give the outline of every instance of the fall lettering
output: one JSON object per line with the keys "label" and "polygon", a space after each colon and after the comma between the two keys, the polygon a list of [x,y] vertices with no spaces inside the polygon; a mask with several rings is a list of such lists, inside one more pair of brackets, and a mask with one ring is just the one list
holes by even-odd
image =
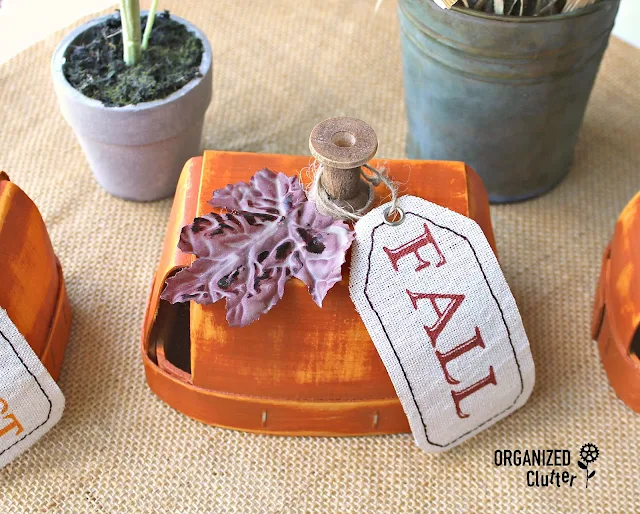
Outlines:
{"label": "fall lettering", "polygon": [[[430,326],[424,324],[424,329],[430,341],[448,384],[455,386],[463,383],[465,377],[455,377],[451,375],[447,366],[452,361],[477,348],[484,349],[485,345],[479,327],[475,326],[475,334],[469,339],[445,352],[440,351],[437,344],[439,337],[465,299],[465,294],[445,294],[414,292],[407,289],[406,292],[415,310],[426,303],[421,301],[426,300],[437,317],[436,321]],[[445,257],[425,222],[423,234],[395,249],[383,248],[396,272],[398,271],[398,261],[404,257],[412,255],[420,262],[414,271],[418,272],[430,266],[432,262],[425,260],[418,251],[425,246],[432,245],[440,260],[434,266],[439,267],[447,263]],[[450,393],[455,406],[457,415],[462,419],[468,418],[469,414],[463,411],[460,404],[466,398],[488,385],[497,385],[493,366],[489,366],[488,374],[480,380],[464,388],[457,390],[451,389]],[[438,300],[447,300],[447,305],[442,309],[438,304]]]}
{"label": "fall lettering", "polygon": [[418,272],[430,266],[432,262],[424,260],[422,256],[418,252],[419,249],[430,244],[433,246],[439,258],[436,267],[440,267],[447,262],[443,254],[432,235],[426,222],[424,225],[424,234],[395,249],[390,249],[384,246],[383,249],[391,261],[393,267],[396,272],[398,271],[398,261],[403,257],[413,254],[419,260],[419,264],[415,271]]}
{"label": "fall lettering", "polygon": [[4,399],[0,397],[0,417],[1,415],[4,422],[0,425],[0,438],[14,430],[13,435],[18,435],[23,432],[23,428],[21,424],[13,413],[8,412],[9,408],[8,402]]}

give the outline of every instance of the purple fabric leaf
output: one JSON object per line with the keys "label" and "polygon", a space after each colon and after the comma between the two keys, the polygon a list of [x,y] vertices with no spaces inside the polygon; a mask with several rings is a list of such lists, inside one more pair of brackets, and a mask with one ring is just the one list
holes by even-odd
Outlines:
{"label": "purple fabric leaf", "polygon": [[230,185],[214,192],[211,205],[232,211],[225,214],[212,213],[195,219],[193,223],[182,229],[179,247],[183,252],[196,254],[197,258],[192,265],[169,278],[161,297],[173,303],[193,300],[202,304],[211,303],[226,298],[227,320],[231,326],[245,326],[270,310],[283,296],[286,283],[292,276],[302,280],[308,287],[314,301],[320,306],[329,289],[341,279],[341,268],[354,236],[352,229],[345,223],[320,214],[313,203],[308,201],[298,178],[275,173],[265,168],[256,173],[249,182]]}
{"label": "purple fabric leaf", "polygon": [[233,211],[241,211],[270,214],[285,216],[294,208],[301,203],[307,201],[306,194],[297,176],[289,177],[282,173],[276,173],[264,168],[250,178],[249,184],[243,183],[233,184],[214,192],[213,197],[209,202],[212,206]]}

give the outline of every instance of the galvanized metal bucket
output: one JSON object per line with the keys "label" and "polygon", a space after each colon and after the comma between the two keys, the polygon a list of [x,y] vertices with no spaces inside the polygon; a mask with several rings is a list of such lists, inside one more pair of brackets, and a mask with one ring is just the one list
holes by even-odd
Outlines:
{"label": "galvanized metal bucket", "polygon": [[472,166],[482,177],[492,203],[513,202],[535,197],[553,188],[564,178],[570,167],[579,130],[594,81],[613,26],[620,0],[604,0],[576,12],[548,17],[523,17],[490,15],[463,8],[441,9],[431,0],[400,0],[399,6],[408,128],[407,154],[412,159],[461,160]]}

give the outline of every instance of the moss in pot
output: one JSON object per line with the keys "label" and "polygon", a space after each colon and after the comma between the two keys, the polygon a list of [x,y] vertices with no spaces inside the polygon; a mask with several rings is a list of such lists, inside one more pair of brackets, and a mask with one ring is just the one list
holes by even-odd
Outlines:
{"label": "moss in pot", "polygon": [[200,153],[200,142],[205,112],[211,100],[212,66],[211,48],[204,34],[188,22],[166,12],[155,15],[155,1],[148,16],[141,16],[138,1],[122,0],[120,12],[90,21],[69,34],[56,49],[52,65],[53,78],[62,113],[75,132],[98,182],[109,193],[129,200],[148,201],[167,197],[173,194],[183,164],[191,157]]}

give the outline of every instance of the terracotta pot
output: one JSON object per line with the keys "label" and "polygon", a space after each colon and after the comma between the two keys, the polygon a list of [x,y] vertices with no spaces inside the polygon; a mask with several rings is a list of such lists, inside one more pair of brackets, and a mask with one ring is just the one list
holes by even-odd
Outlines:
{"label": "terracotta pot", "polygon": [[205,35],[187,21],[173,15],[173,19],[181,23],[202,40],[204,48],[200,69],[202,76],[193,80],[179,90],[164,99],[120,107],[107,107],[99,101],[87,97],[71,86],[64,76],[62,68],[71,45],[78,41],[89,28],[101,23],[112,15],[108,15],[93,20],[77,28],[65,37],[54,52],[52,63],[53,81],[63,115],[76,134],[98,183],[109,193],[128,200],[149,201],[173,196],[183,164],[190,158],[199,154],[205,112],[211,100],[212,92],[212,50]]}

